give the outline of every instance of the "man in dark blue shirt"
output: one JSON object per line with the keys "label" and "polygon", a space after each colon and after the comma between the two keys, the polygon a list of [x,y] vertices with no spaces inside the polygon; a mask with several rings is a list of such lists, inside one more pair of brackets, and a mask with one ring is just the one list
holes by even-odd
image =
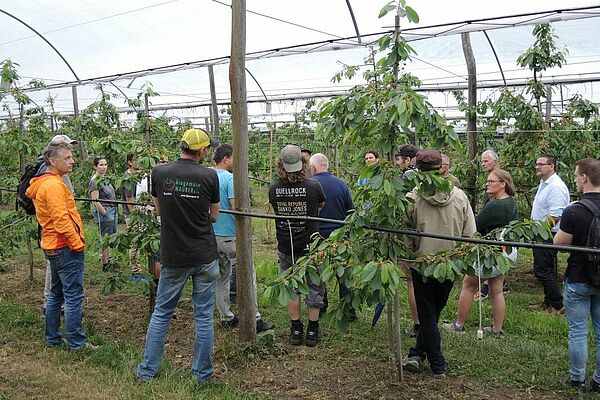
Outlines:
{"label": "man in dark blue shirt", "polygon": [[[351,194],[345,182],[328,171],[329,163],[327,157],[321,153],[316,153],[310,157],[310,169],[314,179],[320,183],[326,198],[325,204],[320,213],[320,217],[325,218],[344,221],[348,213],[354,209]],[[328,238],[334,230],[338,229],[342,225],[329,222],[319,222],[319,233],[324,238]],[[340,298],[344,298],[350,291],[345,284],[339,283],[339,292]],[[321,309],[323,314],[328,306],[327,296],[325,292],[324,303],[324,307]],[[356,315],[353,308],[350,313],[349,320],[352,321],[356,319]]]}

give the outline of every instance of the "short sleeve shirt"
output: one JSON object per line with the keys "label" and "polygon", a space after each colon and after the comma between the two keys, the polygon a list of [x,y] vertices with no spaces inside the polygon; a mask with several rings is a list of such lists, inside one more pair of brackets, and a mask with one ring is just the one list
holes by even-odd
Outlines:
{"label": "short sleeve shirt", "polygon": [[[233,174],[227,170],[219,169],[215,169],[218,175],[220,191],[220,210],[231,210],[230,199],[234,199],[234,195]],[[236,236],[236,231],[235,216],[231,214],[220,213],[217,221],[213,225],[215,235],[221,237],[232,237]]]}
{"label": "short sleeve shirt", "polygon": [[210,205],[220,202],[218,177],[214,170],[201,165],[195,160],[181,158],[174,162],[157,166],[152,170],[152,195],[158,199],[161,221],[161,261],[165,266],[174,267],[189,267],[207,264],[215,260],[217,253],[216,243],[209,211]]}
{"label": "short sleeve shirt", "polygon": [[[96,179],[91,179],[89,183],[88,189],[89,193],[97,190],[99,193],[99,199],[112,200],[116,200],[116,193],[114,187],[110,184],[104,185],[99,188],[98,187]],[[105,203],[100,201],[103,207],[113,207],[116,205],[113,203]]]}
{"label": "short sleeve shirt", "polygon": [[[593,216],[591,212],[583,205],[578,203],[574,203],[566,208],[562,214],[560,230],[573,236],[572,246],[585,246],[588,232]],[[565,275],[569,282],[574,283],[585,282],[585,279],[580,275],[581,271],[581,267],[585,261],[585,253],[571,252],[567,262],[567,268]],[[592,201],[596,206],[600,208],[600,193],[588,193],[582,195],[580,199],[586,199]]]}
{"label": "short sleeve shirt", "polygon": [[[136,193],[135,189],[136,185],[134,182],[128,181],[130,182],[123,182],[121,187],[122,195],[122,199],[127,202],[127,197],[136,198]],[[129,215],[131,206],[124,203],[123,208],[125,215]],[[124,177],[127,178],[133,175],[127,169],[124,173]]]}
{"label": "short sleeve shirt", "polygon": [[[541,181],[534,199],[531,215],[531,220],[545,220],[548,216],[561,217],[563,211],[569,204],[570,198],[568,188],[559,176],[555,173],[545,181]],[[553,232],[557,232],[560,225],[560,221],[552,228]]]}
{"label": "short sleeve shirt", "polygon": [[[269,201],[276,215],[291,216],[317,216],[318,212],[319,204],[326,200],[324,193],[319,182],[309,177],[302,182],[290,183],[278,180],[271,184],[269,191]],[[277,219],[276,222],[276,233],[278,244],[278,251],[287,255],[291,255],[293,246],[294,256],[298,257],[306,254],[311,240],[311,235],[318,231],[318,222],[310,221]]]}

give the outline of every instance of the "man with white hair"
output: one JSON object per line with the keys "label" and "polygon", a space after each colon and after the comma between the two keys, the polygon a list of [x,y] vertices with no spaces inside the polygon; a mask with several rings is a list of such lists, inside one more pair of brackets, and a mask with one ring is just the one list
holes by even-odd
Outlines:
{"label": "man with white hair", "polygon": [[[313,178],[320,183],[326,198],[325,204],[320,213],[320,217],[337,220],[345,220],[346,216],[354,207],[351,194],[345,182],[328,171],[329,163],[327,157],[321,153],[316,153],[310,157],[309,165]],[[338,229],[342,225],[328,222],[319,222],[319,233],[324,238],[328,238],[334,230]],[[346,285],[340,282],[339,287],[339,293],[340,299],[344,298],[350,290]],[[352,308],[349,315],[349,320],[353,322],[356,318],[355,310]],[[326,292],[325,291],[323,312],[327,309],[328,304]]]}
{"label": "man with white hair", "polygon": [[[499,158],[496,152],[490,149],[484,151],[481,155],[481,165],[482,169],[486,172],[486,176],[493,171],[499,169]],[[483,206],[490,200],[488,193],[484,188],[484,193]]]}

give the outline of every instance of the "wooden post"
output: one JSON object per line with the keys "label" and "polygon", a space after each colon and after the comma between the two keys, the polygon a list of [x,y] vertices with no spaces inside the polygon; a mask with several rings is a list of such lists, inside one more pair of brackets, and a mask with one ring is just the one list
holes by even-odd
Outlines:
{"label": "wooden post", "polygon": [[[246,0],[232,0],[232,21],[231,58],[229,70],[229,76],[231,95],[234,160],[234,190],[236,194],[236,207],[238,211],[250,212],[250,203],[248,177],[248,121],[246,95],[245,64],[246,40]],[[240,312],[240,326],[239,333],[241,341],[253,341],[256,335],[255,308],[255,298],[256,294],[253,288],[254,267],[252,260],[252,223],[250,217],[236,216],[237,239],[236,243],[238,304]]]}
{"label": "wooden post", "polygon": [[[31,238],[28,238],[27,243],[28,256],[29,270],[29,279],[33,281],[33,270],[34,266],[33,253],[33,249],[32,245]],[[21,136],[25,136],[24,125],[24,108],[23,104],[19,104],[19,127]],[[23,173],[25,169],[25,159],[24,155],[20,151],[19,155],[19,159],[20,169],[21,173]]]}
{"label": "wooden post", "polygon": [[[270,129],[269,157],[269,182],[273,182],[273,147],[274,135],[276,127],[276,123],[273,123]],[[272,240],[272,229],[274,225],[273,221],[266,218],[265,223],[267,234],[267,238],[269,242]],[[267,213],[271,214],[271,208],[267,203]]]}
{"label": "wooden post", "polygon": [[[81,126],[79,122],[77,122],[76,127],[77,138],[80,156],[83,160],[87,159],[87,155],[85,152],[84,144],[82,138],[80,137],[81,131]],[[72,96],[73,102],[74,116],[77,120],[80,114],[79,110],[78,101],[77,86],[72,86]]]}
{"label": "wooden post", "polygon": [[[150,318],[154,310],[156,299],[156,286],[154,280],[154,263],[151,254],[147,254],[147,263],[148,271],[152,276],[149,286],[149,316]],[[146,92],[144,95],[145,129],[145,138],[148,146],[150,147],[151,143],[150,131],[149,110],[149,100],[148,95]],[[147,181],[147,187],[150,192],[151,185],[149,173],[146,177]]]}
{"label": "wooden post", "polygon": [[[476,123],[477,82],[476,81],[476,65],[470,40],[469,33],[462,33],[461,38],[463,50],[468,72],[468,100],[467,125],[468,155],[469,160],[472,166],[477,166],[477,147],[478,141]],[[469,172],[467,186],[474,189],[471,193],[471,203],[473,210],[476,210],[477,202],[477,195],[476,180],[477,172],[476,167],[472,167]]]}
{"label": "wooden post", "polygon": [[215,85],[213,65],[209,65],[208,68],[209,76],[209,80],[211,99],[211,107],[212,113],[211,111],[212,125],[213,129],[212,132],[215,139],[219,140],[220,134],[220,130],[218,109],[217,102]]}

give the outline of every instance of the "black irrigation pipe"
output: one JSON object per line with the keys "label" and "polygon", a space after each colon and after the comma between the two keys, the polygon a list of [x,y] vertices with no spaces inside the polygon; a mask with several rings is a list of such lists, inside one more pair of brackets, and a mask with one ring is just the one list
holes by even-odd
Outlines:
{"label": "black irrigation pipe", "polygon": [[[600,249],[577,246],[555,245],[540,243],[517,242],[461,237],[444,234],[428,232],[423,232],[412,229],[399,229],[380,226],[373,226],[369,225],[364,227],[367,229],[396,234],[402,234],[419,237],[426,237],[436,239],[487,245],[504,246],[537,249],[542,249],[555,250],[569,252],[580,252],[596,254],[600,254]],[[220,213],[250,217],[257,218],[279,220],[289,220],[323,222],[332,223],[340,225],[349,225],[351,222],[340,220],[306,216],[280,216],[276,215],[229,210],[220,210]],[[118,200],[108,200],[102,199],[101,203],[109,203],[145,206],[149,203],[130,202]],[[76,201],[98,202],[98,199],[84,198],[75,198]],[[13,189],[6,189],[0,188],[0,190],[5,190],[15,192],[17,191]]]}
{"label": "black irrigation pipe", "polygon": [[[461,237],[444,234],[426,232],[410,229],[398,229],[379,226],[364,226],[367,229],[397,234],[403,234],[411,236],[434,238],[435,239],[456,241],[477,244],[482,244],[502,246],[530,248],[533,249],[546,249],[573,252],[583,252],[587,253],[600,254],[600,249],[580,246],[553,245],[540,243],[516,242]],[[300,216],[279,216],[267,214],[245,212],[229,210],[219,210],[223,213],[258,218],[309,221],[334,223],[347,226],[351,222],[345,221],[318,217]]]}

